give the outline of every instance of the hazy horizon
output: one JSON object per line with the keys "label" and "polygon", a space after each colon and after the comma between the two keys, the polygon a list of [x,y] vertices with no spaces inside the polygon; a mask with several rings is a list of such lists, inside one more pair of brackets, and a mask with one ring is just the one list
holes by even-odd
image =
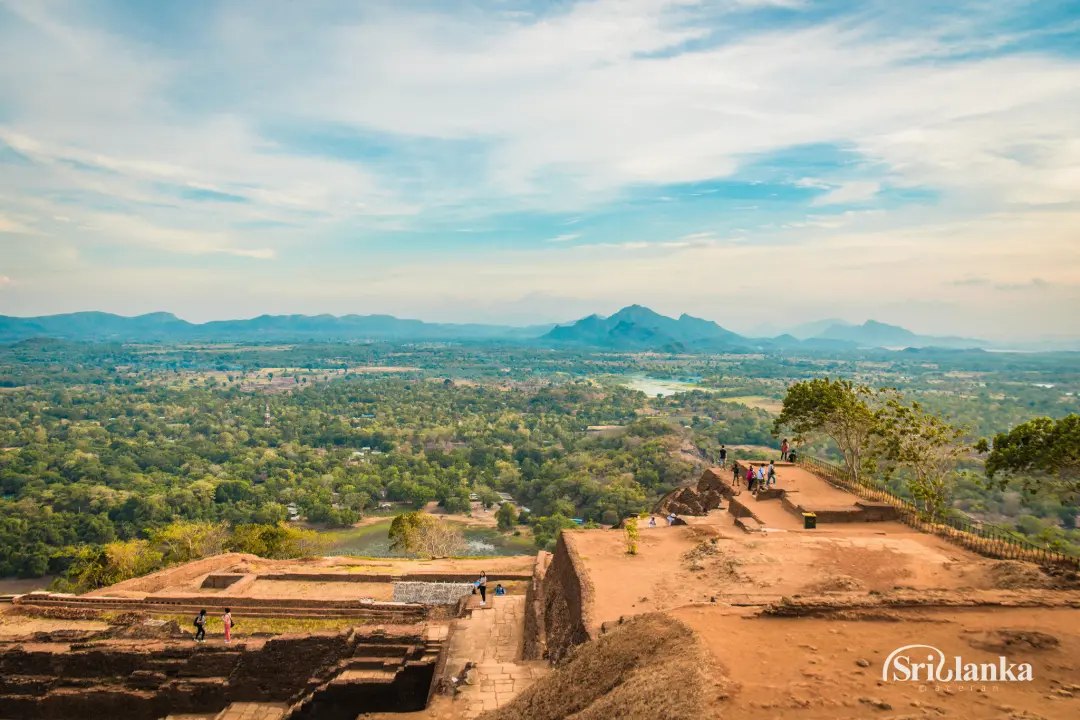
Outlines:
{"label": "hazy horizon", "polygon": [[34,316],[94,309],[128,316],[162,310],[195,322],[273,314],[388,314],[434,322],[478,322],[519,325],[568,321],[637,303],[673,317],[686,312],[744,334],[835,317],[897,324],[921,334],[1016,340],[1080,338],[1080,8],[1071,3],[965,0],[954,3],[823,0],[526,0],[319,2],[64,0],[0,0],[0,315]]}

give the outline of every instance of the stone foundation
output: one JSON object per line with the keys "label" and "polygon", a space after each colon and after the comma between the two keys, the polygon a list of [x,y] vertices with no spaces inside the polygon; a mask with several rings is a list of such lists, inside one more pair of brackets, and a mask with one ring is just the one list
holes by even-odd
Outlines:
{"label": "stone foundation", "polygon": [[0,718],[61,720],[91,718],[137,720],[155,720],[171,714],[219,712],[234,702],[275,702],[292,704],[284,719],[353,720],[360,706],[366,711],[415,711],[426,707],[434,672],[446,635],[446,626],[364,630],[247,640],[230,646],[179,641],[105,641],[77,643],[0,644]]}

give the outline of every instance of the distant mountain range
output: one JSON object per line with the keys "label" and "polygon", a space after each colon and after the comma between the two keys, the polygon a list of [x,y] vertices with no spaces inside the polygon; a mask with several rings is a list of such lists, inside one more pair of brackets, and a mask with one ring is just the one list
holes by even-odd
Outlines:
{"label": "distant mountain range", "polygon": [[437,324],[385,315],[308,316],[302,315],[261,316],[244,320],[215,321],[199,324],[187,322],[170,313],[154,313],[132,317],[126,317],[100,312],[79,312],[70,314],[25,318],[0,316],[0,342],[12,342],[35,337],[47,337],[81,341],[153,342],[202,341],[229,342],[271,342],[319,340],[478,340],[535,338],[548,331],[553,325],[521,327],[475,324]]}
{"label": "distant mountain range", "polygon": [[591,315],[572,324],[555,327],[539,340],[558,345],[582,345],[622,350],[654,350],[670,352],[684,352],[692,350],[745,345],[745,338],[712,322],[684,314],[677,319],[661,315],[641,305],[631,305],[608,317]]}
{"label": "distant mountain range", "polygon": [[1031,345],[1029,349],[1018,343],[1004,345],[968,338],[919,335],[905,328],[870,320],[858,326],[835,318],[803,324],[775,337],[747,337],[726,329],[714,322],[684,314],[675,319],[639,305],[631,305],[610,316],[591,315],[571,323],[519,327],[499,325],[430,323],[386,315],[265,315],[250,319],[192,323],[163,312],[127,317],[97,311],[27,318],[0,316],[0,344],[42,337],[80,341],[143,342],[281,342],[378,340],[407,341],[514,341],[549,347],[588,347],[621,351],[704,352],[800,349],[841,351],[862,348],[903,348],[1079,350],[1080,342]]}

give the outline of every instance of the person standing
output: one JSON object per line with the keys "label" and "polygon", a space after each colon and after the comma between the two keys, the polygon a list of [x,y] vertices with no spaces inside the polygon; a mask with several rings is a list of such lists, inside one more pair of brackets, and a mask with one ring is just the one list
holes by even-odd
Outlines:
{"label": "person standing", "polygon": [[755,486],[755,481],[756,479],[752,465],[748,465],[747,473],[746,478],[748,491],[753,493]]}
{"label": "person standing", "polygon": [[196,628],[195,641],[199,643],[205,642],[206,609],[201,609],[199,615],[194,619],[194,624]]}
{"label": "person standing", "polygon": [[234,624],[230,609],[226,608],[222,618],[225,638],[225,644],[231,644],[231,632]]}
{"label": "person standing", "polygon": [[780,450],[781,452],[781,461],[787,460],[789,448],[788,440],[785,438],[782,442]]}
{"label": "person standing", "polygon": [[733,464],[733,474],[732,487],[734,488],[739,487],[740,478],[739,471],[737,464]]}
{"label": "person standing", "polygon": [[481,601],[480,605],[483,606],[486,604],[486,590],[487,580],[486,571],[482,571],[478,580],[477,584],[481,597]]}
{"label": "person standing", "polygon": [[766,487],[771,486],[776,484],[776,474],[774,462],[770,460],[768,468],[767,478],[766,483]]}
{"label": "person standing", "polygon": [[725,446],[723,444],[719,450],[720,464],[721,468],[726,468],[727,451]]}

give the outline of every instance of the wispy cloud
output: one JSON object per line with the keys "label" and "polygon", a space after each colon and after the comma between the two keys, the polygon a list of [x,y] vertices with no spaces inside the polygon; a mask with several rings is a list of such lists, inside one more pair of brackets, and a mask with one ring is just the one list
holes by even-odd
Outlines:
{"label": "wispy cloud", "polygon": [[[1080,59],[1074,54],[1076,25],[1059,4],[1018,2],[820,4],[793,0],[572,0],[498,12],[475,2],[464,12],[428,2],[274,5],[274,13],[252,0],[190,4],[174,17],[154,3],[1,0],[0,16],[0,252],[7,275],[19,278],[20,308],[66,296],[72,305],[97,302],[103,288],[90,282],[131,265],[156,282],[116,289],[117,304],[164,292],[179,254],[216,297],[280,298],[268,289],[288,285],[353,309],[350,283],[300,284],[300,267],[318,277],[379,262],[388,283],[412,281],[414,264],[434,249],[477,269],[468,287],[491,305],[518,291],[565,297],[558,274],[525,266],[508,287],[490,278],[539,243],[550,258],[570,255],[614,294],[646,283],[668,298],[696,302],[694,283],[733,270],[754,272],[740,257],[771,267],[797,256],[802,267],[829,260],[831,283],[808,286],[788,308],[839,302],[865,279],[843,263],[871,249],[911,267],[878,277],[872,293],[902,305],[915,288],[934,287],[975,318],[1009,306],[996,295],[1000,277],[1045,278],[1046,291],[1013,294],[1067,324],[1061,294],[1080,280],[1075,241],[1080,190]],[[205,313],[233,313],[209,292],[174,296]],[[26,295],[64,268],[78,268],[48,295]],[[626,252],[585,258],[583,235]],[[995,280],[960,291],[948,281],[966,273]],[[381,296],[412,304],[414,296],[383,286]],[[1024,328],[1019,318],[998,311],[1001,322]],[[956,253],[991,235],[984,250]],[[428,308],[446,304],[427,292]],[[828,162],[813,155],[832,148]]]}
{"label": "wispy cloud", "polygon": [[817,206],[847,204],[863,202],[873,199],[881,190],[880,183],[872,181],[858,181],[846,183],[813,200],[812,204]]}

